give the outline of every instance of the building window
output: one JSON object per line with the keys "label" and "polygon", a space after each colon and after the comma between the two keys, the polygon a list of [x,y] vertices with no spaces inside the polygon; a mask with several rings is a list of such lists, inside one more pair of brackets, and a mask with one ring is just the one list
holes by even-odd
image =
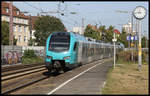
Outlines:
{"label": "building window", "polygon": [[17,23],[16,17],[14,17],[13,20],[14,23]]}
{"label": "building window", "polygon": [[6,21],[10,22],[9,21],[9,16],[6,16]]}
{"label": "building window", "polygon": [[9,9],[7,7],[6,9],[6,13],[9,13]]}
{"label": "building window", "polygon": [[25,20],[24,19],[22,23],[25,24]]}
{"label": "building window", "polygon": [[22,19],[20,19],[20,23],[22,24]]}
{"label": "building window", "polygon": [[16,23],[18,23],[19,22],[17,17],[16,19]]}
{"label": "building window", "polygon": [[17,31],[16,30],[16,26],[14,24],[13,28],[13,32]]}
{"label": "building window", "polygon": [[18,19],[18,23],[21,23],[21,19],[19,17]]}
{"label": "building window", "polygon": [[24,26],[24,32],[26,32],[26,28],[28,27]]}
{"label": "building window", "polygon": [[18,36],[18,41],[21,42],[21,35]]}
{"label": "building window", "polygon": [[24,24],[27,24],[27,20],[24,20]]}
{"label": "building window", "polygon": [[28,24],[28,20],[24,20],[26,21],[26,24]]}
{"label": "building window", "polygon": [[19,11],[16,11],[17,15],[19,15]]}
{"label": "building window", "polygon": [[24,42],[26,42],[26,36],[24,36]]}
{"label": "building window", "polygon": [[13,24],[15,22],[15,18],[13,18]]}
{"label": "building window", "polygon": [[18,31],[19,32],[21,32],[21,26],[19,24]]}

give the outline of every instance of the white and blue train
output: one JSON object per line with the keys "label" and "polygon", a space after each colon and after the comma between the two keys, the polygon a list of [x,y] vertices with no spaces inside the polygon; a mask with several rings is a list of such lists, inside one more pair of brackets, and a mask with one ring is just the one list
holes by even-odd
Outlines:
{"label": "white and blue train", "polygon": [[[113,55],[113,44],[106,43],[102,43],[91,41],[88,40],[87,37],[81,36],[83,35],[76,34],[73,32],[54,32],[47,38],[46,45],[46,52],[45,65],[48,70],[48,71],[53,72],[51,71],[61,72],[67,70],[65,69],[76,67],[96,60],[105,58],[114,56]],[[123,49],[124,47],[121,45],[116,45],[117,52]]]}

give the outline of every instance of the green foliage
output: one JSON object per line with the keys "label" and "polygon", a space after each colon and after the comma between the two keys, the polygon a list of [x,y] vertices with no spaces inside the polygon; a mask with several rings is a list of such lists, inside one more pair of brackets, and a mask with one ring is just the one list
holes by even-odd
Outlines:
{"label": "green foliage", "polygon": [[99,38],[101,39],[99,40],[106,41],[106,30],[107,32],[106,27],[105,25],[103,26],[99,26],[98,30],[99,34],[101,34]]}
{"label": "green foliage", "polygon": [[22,62],[23,64],[27,64],[32,63],[30,64],[35,63],[40,63],[44,62],[44,59],[38,56],[37,57],[34,51],[35,50],[25,50],[22,58]]}
{"label": "green foliage", "polygon": [[24,64],[28,64],[39,63],[43,63],[44,61],[44,59],[40,57],[31,58],[23,57],[22,62]]}
{"label": "green foliage", "polygon": [[34,51],[35,50],[25,50],[23,56],[25,58],[33,58],[37,57]]}
{"label": "green foliage", "polygon": [[[106,29],[106,26],[105,25],[101,26],[98,27],[100,28],[92,28],[96,26],[91,25],[87,25],[84,33],[84,36],[93,38],[94,39],[101,40],[107,42],[112,42],[112,40],[114,37],[113,38],[114,32],[115,27],[111,25]],[[121,31],[118,37],[116,34],[117,42],[123,43],[122,44],[126,47],[124,48],[128,48],[128,42],[130,41],[127,41],[127,37],[128,35],[126,31],[124,30],[126,29],[122,29],[122,33]],[[145,48],[147,46],[149,46],[145,44],[148,44],[148,41],[146,37],[143,37],[142,40],[142,48]],[[135,44],[135,42],[138,42],[136,41],[132,42]]]}
{"label": "green foliage", "polygon": [[105,34],[106,38],[106,42],[112,42],[113,36],[114,31],[113,33],[114,27],[112,25],[110,26],[109,27],[106,32],[106,36]]}
{"label": "green foliage", "polygon": [[128,46],[128,42],[126,38],[127,38],[127,35],[124,29],[123,29],[118,39],[118,41],[122,43],[122,45],[123,43],[126,49]]}
{"label": "green foliage", "polygon": [[107,30],[105,25],[103,26],[99,26],[99,28],[94,27],[96,26],[88,25],[85,30],[84,35],[84,36],[94,38],[92,39],[101,40],[107,42],[112,42],[113,37],[113,33],[114,27],[113,26],[109,26],[109,27]]}
{"label": "green foliage", "polygon": [[14,38],[13,43],[15,45],[17,45],[17,39]]}
{"label": "green foliage", "polygon": [[[9,45],[9,24],[7,22],[3,21],[1,23],[1,29],[2,35],[1,36],[2,40],[1,44],[4,45]],[[17,43],[17,39],[13,38],[14,39],[13,42],[15,46]]]}
{"label": "green foliage", "polygon": [[99,37],[97,36],[99,36],[98,32],[96,30],[92,29],[92,27],[91,26],[87,26],[84,33],[84,36],[94,38],[92,39],[97,39],[98,41]]}
{"label": "green foliage", "polygon": [[36,30],[34,34],[36,38],[35,41],[36,43],[37,41],[37,45],[41,46],[45,46],[46,42],[46,40],[51,33],[53,32],[60,31],[64,31],[65,27],[64,24],[60,21],[61,20],[57,18],[52,16],[41,16],[43,17],[39,17],[38,20],[35,21],[35,30]]}
{"label": "green foliage", "polygon": [[35,39],[30,38],[29,42],[28,43],[29,47],[30,46],[34,45],[35,41]]}
{"label": "green foliage", "polygon": [[3,21],[1,23],[1,33],[2,31],[1,38],[2,38],[1,41],[2,39],[1,44],[4,45],[9,45],[9,24],[7,22]]}
{"label": "green foliage", "polygon": [[147,46],[146,47],[146,42],[148,42],[147,38],[144,36],[142,38],[142,43],[141,41],[142,45],[142,48],[146,48]]}

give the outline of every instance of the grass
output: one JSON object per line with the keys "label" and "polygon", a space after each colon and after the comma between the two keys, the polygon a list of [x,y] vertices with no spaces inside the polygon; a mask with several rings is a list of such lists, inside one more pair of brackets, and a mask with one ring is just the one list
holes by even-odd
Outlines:
{"label": "grass", "polygon": [[103,89],[102,90],[102,94],[127,94],[125,95],[130,94],[148,94],[149,92],[148,93],[149,85],[148,87],[149,83],[148,81],[149,81],[148,75],[149,77],[148,70],[148,64],[144,63],[142,65],[142,70],[140,71],[138,71],[138,63],[134,62],[135,63],[131,62],[124,62],[121,60],[119,60],[116,65],[115,69],[110,69],[107,75],[107,78],[106,83]]}
{"label": "grass", "polygon": [[27,64],[31,63],[29,64],[36,63],[40,63],[44,62],[44,59],[40,57],[27,58],[26,56],[26,58],[24,57],[22,61],[23,64]]}

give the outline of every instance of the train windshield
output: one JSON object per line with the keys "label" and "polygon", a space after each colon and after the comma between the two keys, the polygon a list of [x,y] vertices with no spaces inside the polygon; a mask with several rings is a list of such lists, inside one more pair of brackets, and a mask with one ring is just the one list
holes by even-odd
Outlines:
{"label": "train windshield", "polygon": [[59,52],[68,51],[69,50],[70,42],[70,35],[65,33],[61,33],[59,34],[60,33],[52,35],[49,43],[49,50],[52,51]]}

